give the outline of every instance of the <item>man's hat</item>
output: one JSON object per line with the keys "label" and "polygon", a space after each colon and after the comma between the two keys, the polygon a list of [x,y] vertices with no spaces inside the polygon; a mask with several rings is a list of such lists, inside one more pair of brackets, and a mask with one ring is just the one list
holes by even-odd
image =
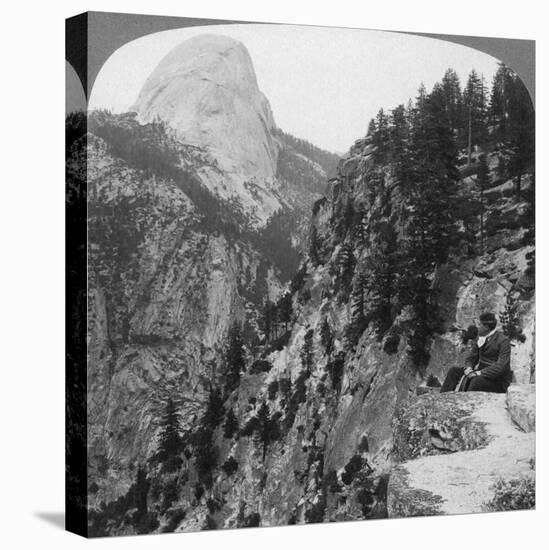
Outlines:
{"label": "man's hat", "polygon": [[485,312],[481,314],[479,318],[481,323],[491,327],[491,328],[495,328],[496,324],[497,326],[497,321],[496,317],[493,313],[489,312]]}

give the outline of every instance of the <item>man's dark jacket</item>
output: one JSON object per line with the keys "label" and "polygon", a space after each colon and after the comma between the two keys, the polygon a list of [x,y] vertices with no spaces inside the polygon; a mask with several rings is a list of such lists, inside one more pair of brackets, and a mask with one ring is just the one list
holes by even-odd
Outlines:
{"label": "man's dark jacket", "polygon": [[509,338],[499,331],[496,332],[487,338],[483,346],[479,348],[475,339],[470,352],[466,359],[466,366],[473,368],[479,363],[478,369],[485,378],[498,381],[507,387],[512,382],[512,372],[510,366],[510,345]]}

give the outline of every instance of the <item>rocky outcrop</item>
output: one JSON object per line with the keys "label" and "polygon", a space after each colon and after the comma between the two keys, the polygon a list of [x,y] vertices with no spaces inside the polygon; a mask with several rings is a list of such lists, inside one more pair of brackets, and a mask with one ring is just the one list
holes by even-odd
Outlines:
{"label": "rocky outcrop", "polygon": [[[323,175],[318,155],[305,156],[310,147],[276,130],[268,106],[258,89],[249,57],[242,45],[230,39],[201,37],[183,43],[163,60],[143,88],[136,105],[137,115],[97,115],[106,119],[91,130],[87,151],[90,183],[89,404],[90,503],[98,533],[132,532],[120,495],[132,498],[136,467],[145,467],[150,486],[147,508],[159,522],[138,527],[147,530],[188,530],[480,511],[493,494],[492,486],[500,474],[511,480],[528,474],[534,446],[531,390],[513,387],[507,396],[491,394],[438,394],[437,389],[450,367],[463,363],[468,346],[465,329],[487,308],[508,319],[513,333],[512,367],[518,383],[533,381],[534,307],[531,254],[533,240],[524,238],[528,223],[518,213],[525,206],[495,192],[486,204],[487,218],[505,208],[505,219],[492,226],[481,255],[474,230],[464,230],[444,265],[428,266],[423,298],[410,301],[409,263],[388,264],[407,243],[406,223],[410,210],[404,186],[395,179],[395,166],[376,164],[371,136],[358,140],[341,162],[325,196],[311,207]],[[174,471],[166,471],[152,459],[159,446],[160,424],[167,398],[177,403],[183,450],[174,457],[182,464]],[[301,237],[294,228],[311,230],[303,261],[284,279],[281,274]],[[241,359],[226,355],[228,328],[234,320],[242,326]],[[414,304],[438,305],[437,314],[417,333],[418,321],[432,316],[430,307],[414,318]],[[464,203],[474,191],[462,180],[457,184]],[[278,304],[262,304],[266,297],[276,302],[284,288],[290,290]],[[169,123],[167,129],[151,121],[157,118]]]}
{"label": "rocky outcrop", "polygon": [[[222,375],[227,332],[231,323],[247,318],[249,334],[257,333],[257,314],[265,297],[276,301],[284,287],[283,282],[292,275],[303,235],[296,222],[311,205],[324,172],[310,161],[301,160],[302,181],[283,180],[278,196],[285,209],[275,217],[276,236],[270,242],[263,233],[251,227],[241,214],[242,202],[230,203],[211,190],[200,175],[212,162],[199,148],[179,141],[157,124],[140,125],[133,114],[116,115],[100,112],[89,115],[89,132],[79,153],[87,159],[89,249],[88,332],[88,444],[90,481],[99,482],[99,489],[90,496],[90,503],[114,500],[128,489],[133,474],[128,466],[146,460],[156,448],[159,420],[168,397],[176,399],[184,428],[192,427],[201,413],[211,380]],[[284,143],[285,160],[289,162],[299,156],[297,152]]]}
{"label": "rocky outcrop", "polygon": [[506,402],[508,411],[513,422],[525,432],[535,432],[535,418],[536,414],[535,397],[535,385],[531,384],[525,385],[512,384],[508,389]]}
{"label": "rocky outcrop", "polygon": [[527,246],[511,250],[499,248],[473,262],[469,261],[460,267],[459,272],[461,283],[457,289],[455,307],[455,325],[465,328],[477,322],[480,314],[485,310],[493,311],[499,319],[504,312],[509,299],[517,303],[516,315],[521,321],[521,329],[523,340],[512,341],[511,362],[515,382],[526,385],[531,382],[534,361],[533,346],[535,327],[535,303],[531,294],[522,290],[516,283],[521,279],[528,278],[527,255],[532,252],[533,247]]}
{"label": "rocky outcrop", "polygon": [[531,476],[535,452],[535,434],[529,429],[527,434],[515,424],[517,416],[523,420],[533,413],[532,404],[533,387],[512,386],[508,395],[479,392],[432,394],[422,396],[400,410],[396,417],[394,431],[395,444],[394,451],[395,464],[390,475],[387,496],[388,516],[395,517],[482,512],[494,496],[495,487],[500,480],[515,480]]}
{"label": "rocky outcrop", "polygon": [[244,209],[249,210],[263,223],[282,205],[275,192],[278,147],[273,135],[275,125],[269,102],[259,90],[251,58],[245,46],[232,38],[216,35],[200,35],[184,41],[164,57],[145,83],[133,108],[142,122],[150,122],[158,118],[168,123],[182,142],[205,148],[215,167],[204,167],[199,172],[209,187],[222,197],[239,199]]}

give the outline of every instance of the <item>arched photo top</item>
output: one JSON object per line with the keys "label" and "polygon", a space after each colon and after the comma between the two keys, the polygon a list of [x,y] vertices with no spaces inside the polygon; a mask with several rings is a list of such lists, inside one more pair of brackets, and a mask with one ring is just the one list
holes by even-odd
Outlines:
{"label": "arched photo top", "polygon": [[498,59],[469,47],[432,38],[395,32],[345,28],[266,24],[234,24],[195,26],[153,33],[127,43],[116,50],[99,71],[89,101],[89,110],[101,108],[120,113],[131,110],[143,86],[158,64],[171,50],[190,38],[205,34],[226,36],[242,43],[250,54],[260,90],[266,95],[271,105],[277,126],[332,151],[345,151],[356,137],[365,133],[368,123],[380,108],[389,109],[416,97],[419,85],[423,83],[429,89],[441,79],[448,68],[454,68],[464,86],[471,70],[483,77],[488,88],[497,69]]}
{"label": "arched photo top", "polygon": [[[66,33],[67,59],[75,69],[81,80],[88,97],[98,72],[112,53],[125,44],[140,37],[164,30],[181,28],[185,27],[236,24],[246,24],[250,22],[133,14],[97,12],[86,12],[66,20]],[[533,40],[457,35],[445,35],[430,33],[412,33],[407,34],[430,37],[471,47],[493,56],[514,70],[524,83],[535,105],[535,44]],[[87,56],[88,48],[92,55]]]}

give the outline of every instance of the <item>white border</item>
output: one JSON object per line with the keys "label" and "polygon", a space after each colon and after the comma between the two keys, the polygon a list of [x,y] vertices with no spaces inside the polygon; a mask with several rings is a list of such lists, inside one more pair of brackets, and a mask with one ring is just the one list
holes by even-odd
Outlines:
{"label": "white border", "polygon": [[547,513],[547,437],[545,393],[548,389],[543,371],[548,363],[543,338],[538,338],[538,511],[532,512],[315,525],[293,528],[255,529],[166,536],[106,539],[89,543],[60,529],[36,514],[62,513],[64,503],[64,156],[64,18],[90,10],[357,27],[422,32],[537,39],[537,108],[538,300],[538,334],[546,334],[547,291],[543,284],[547,266],[545,245],[547,227],[542,207],[546,204],[547,161],[542,157],[546,148],[547,48],[545,16],[540,2],[479,1],[437,2],[377,2],[340,0],[328,3],[288,1],[258,2],[201,0],[195,3],[135,0],[32,2],[22,0],[4,5],[2,21],[2,67],[0,135],[2,140],[1,201],[2,296],[0,314],[2,342],[1,380],[2,488],[0,499],[3,547],[77,549],[90,544],[121,548],[259,548],[386,548],[390,547],[452,549],[541,547],[546,531],[543,521]]}

